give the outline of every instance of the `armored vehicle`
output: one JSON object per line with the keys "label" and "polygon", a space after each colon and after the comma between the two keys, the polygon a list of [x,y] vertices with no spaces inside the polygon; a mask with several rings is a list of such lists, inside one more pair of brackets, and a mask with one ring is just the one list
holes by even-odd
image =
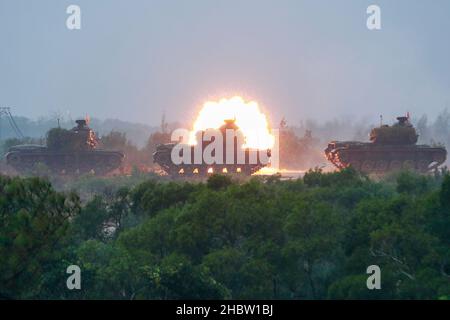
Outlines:
{"label": "armored vehicle", "polygon": [[19,145],[11,147],[6,155],[6,162],[20,173],[32,172],[39,164],[43,164],[47,168],[53,173],[71,175],[76,174],[93,173],[97,175],[103,175],[119,167],[124,159],[124,154],[118,151],[114,151],[100,150],[96,148],[98,142],[94,132],[88,126],[86,120],[76,120],[77,126],[69,130],[58,128],[53,128],[47,132],[46,146],[40,145]]}
{"label": "armored vehicle", "polygon": [[398,122],[391,126],[385,124],[371,130],[370,137],[370,142],[344,141],[334,141],[330,142],[325,150],[325,154],[328,160],[340,169],[345,168],[350,166],[359,171],[366,173],[383,173],[405,169],[416,171],[421,173],[425,173],[435,169],[446,161],[447,150],[441,146],[417,145],[418,135],[415,129],[409,121],[409,117],[397,117]]}
{"label": "armored vehicle", "polygon": [[[196,146],[192,145],[178,145],[180,147],[184,146],[186,150],[190,150],[190,161],[185,162],[178,164],[174,163],[172,156],[172,152],[179,152],[174,150],[176,143],[161,144],[157,146],[156,150],[153,154],[153,159],[168,175],[175,176],[203,177],[214,173],[240,175],[251,175],[267,165],[266,159],[270,158],[271,153],[270,150],[261,151],[257,150],[243,149],[243,144],[239,144],[239,140],[237,137],[239,130],[234,120],[225,120],[225,123],[219,129],[222,135],[223,141],[223,148],[222,161],[207,163],[203,156],[200,161],[195,161],[195,154],[199,152],[195,150]],[[227,159],[226,153],[231,150],[227,150],[227,130],[231,130],[235,133],[233,143],[231,144],[234,149],[232,153],[233,160],[229,154]],[[200,150],[202,155],[204,151],[212,141],[203,141]],[[265,159],[261,159],[260,152],[265,153]],[[200,137],[203,140],[203,136],[206,132],[201,132]],[[242,156],[240,159],[237,151],[241,151]],[[238,150],[239,147],[243,150]],[[181,154],[184,152],[181,149]]]}

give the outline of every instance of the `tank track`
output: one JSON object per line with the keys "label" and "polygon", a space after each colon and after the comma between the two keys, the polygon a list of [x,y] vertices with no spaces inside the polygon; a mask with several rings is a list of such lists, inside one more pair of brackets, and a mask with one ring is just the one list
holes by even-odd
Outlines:
{"label": "tank track", "polygon": [[205,177],[214,173],[234,175],[241,175],[250,176],[266,166],[266,165],[259,162],[256,164],[250,164],[246,163],[242,164],[183,164],[177,165],[172,162],[171,157],[171,152],[174,144],[159,145],[157,150],[153,155],[154,162],[158,164],[168,175],[175,177]]}
{"label": "tank track", "polygon": [[64,152],[38,151],[31,151],[27,152],[23,151],[11,151],[6,154],[6,158],[7,164],[11,166],[20,173],[27,173],[34,169],[37,164],[42,163],[55,174],[68,175],[91,173],[98,175],[104,175],[111,171],[120,167],[125,155],[117,151],[112,151],[96,150],[94,151]]}

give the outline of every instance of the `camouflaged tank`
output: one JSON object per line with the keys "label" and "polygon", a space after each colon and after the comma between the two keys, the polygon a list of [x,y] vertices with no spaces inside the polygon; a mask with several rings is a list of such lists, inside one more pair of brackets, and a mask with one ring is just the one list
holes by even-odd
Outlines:
{"label": "camouflaged tank", "polygon": [[69,130],[58,128],[54,128],[48,131],[47,136],[47,145],[19,145],[11,147],[6,155],[6,163],[21,173],[28,173],[32,172],[41,164],[55,174],[65,174],[69,175],[76,174],[92,173],[98,175],[103,175],[111,171],[120,167],[124,158],[124,154],[118,151],[97,150],[97,140],[93,131],[87,125],[86,120],[76,120],[77,126]]}
{"label": "camouflaged tank", "polygon": [[408,117],[397,117],[398,122],[391,126],[385,125],[372,129],[370,136],[370,142],[344,141],[334,141],[330,142],[325,150],[325,154],[328,160],[338,168],[342,169],[350,166],[359,171],[366,173],[383,173],[405,169],[416,171],[421,173],[425,173],[435,169],[445,162],[447,154],[446,148],[439,146],[417,145],[418,135],[415,129],[409,121]]}
{"label": "camouflaged tank", "polygon": [[[243,153],[245,156],[245,161],[238,161],[237,154],[237,148],[242,148],[237,139],[233,142],[234,150],[233,155],[234,159],[231,161],[226,161],[226,130],[239,130],[234,120],[225,120],[224,125],[219,128],[223,138],[223,156],[222,163],[215,163],[207,164],[203,158],[199,164],[195,164],[194,157],[195,153],[194,146],[184,146],[190,149],[190,153],[191,157],[189,163],[175,164],[172,160],[172,150],[177,144],[175,143],[161,144],[157,146],[156,150],[153,154],[153,160],[169,175],[175,177],[203,177],[215,173],[237,175],[244,175],[248,176],[256,172],[267,165],[266,161],[262,161],[259,152],[265,152],[268,158],[271,154],[270,150],[266,150],[262,151],[245,149]],[[209,143],[204,141],[202,147],[202,154]],[[205,132],[201,132],[202,139]]]}

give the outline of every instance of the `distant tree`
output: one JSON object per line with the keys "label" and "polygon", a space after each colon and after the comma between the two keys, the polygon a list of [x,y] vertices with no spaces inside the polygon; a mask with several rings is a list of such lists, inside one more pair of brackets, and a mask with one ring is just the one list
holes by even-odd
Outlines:
{"label": "distant tree", "polygon": [[125,133],[116,131],[112,131],[107,134],[102,136],[101,139],[101,145],[104,149],[111,150],[126,150],[129,144]]}
{"label": "distant tree", "polygon": [[319,140],[312,136],[312,131],[307,129],[305,131],[303,137],[298,137],[295,132],[294,128],[288,127],[286,121],[283,119],[280,125],[279,144],[279,148],[280,168],[297,169],[305,169],[315,165],[320,165],[323,159],[322,150],[317,149]]}
{"label": "distant tree", "polygon": [[[304,291],[306,288],[300,285],[295,289],[294,294],[304,295],[304,297],[317,298],[324,295],[326,291],[326,273],[321,275],[319,270],[327,264],[333,265],[333,259],[339,251],[339,244],[343,235],[343,228],[342,221],[334,210],[326,204],[303,202],[298,204],[292,213],[287,218],[285,227],[289,240],[284,249],[284,256],[288,265],[296,266],[290,271],[300,276],[302,275],[309,289],[309,293]],[[295,282],[295,278],[292,273],[290,280]],[[288,271],[285,275],[289,275]],[[304,292],[296,292],[300,290]]]}
{"label": "distant tree", "polygon": [[148,139],[145,149],[149,154],[151,154],[156,151],[156,147],[160,144],[169,143],[171,142],[170,138],[171,138],[170,134],[165,132],[153,132]]}
{"label": "distant tree", "polygon": [[148,276],[155,289],[155,298],[160,299],[226,299],[229,295],[229,291],[214,279],[204,270],[199,266],[194,266],[187,258],[177,254],[172,254],[162,260],[161,264],[148,270]]}
{"label": "distant tree", "polygon": [[399,172],[397,179],[397,191],[400,193],[407,193],[413,195],[421,195],[429,189],[428,181],[426,177],[417,175],[407,171],[405,172]]}
{"label": "distant tree", "polygon": [[109,218],[108,205],[101,196],[97,195],[85,205],[80,212],[74,219],[72,223],[73,223],[74,232],[80,239],[87,240],[93,239],[98,240],[104,240],[108,237],[105,229]]}
{"label": "distant tree", "polygon": [[0,294],[5,298],[27,298],[32,297],[40,292],[42,278],[47,268],[51,268],[51,264],[60,258],[62,248],[69,237],[70,218],[79,213],[80,205],[78,197],[74,194],[65,194],[54,191],[49,182],[39,178],[11,178],[0,176]]}
{"label": "distant tree", "polygon": [[430,138],[429,133],[428,122],[428,118],[426,115],[422,115],[417,122],[416,126],[417,132],[419,135],[419,137],[420,141],[424,141],[425,143],[429,143]]}
{"label": "distant tree", "polygon": [[225,188],[231,185],[232,181],[230,177],[223,175],[221,175],[215,174],[208,178],[207,183],[208,188],[209,188],[213,190],[220,190]]}
{"label": "distant tree", "polygon": [[126,157],[122,168],[125,168],[129,171],[126,173],[131,173],[132,170],[142,168],[146,166],[150,163],[150,158],[144,150],[139,150],[137,146],[127,139],[126,133],[116,131],[112,131],[107,134],[102,136],[100,140],[100,146],[107,150],[113,150],[120,151],[124,153]]}
{"label": "distant tree", "polygon": [[156,214],[160,211],[174,206],[185,204],[189,198],[200,186],[196,186],[190,183],[177,183],[173,182],[165,183],[159,183],[153,180],[150,180],[137,186],[130,194],[132,204],[131,209],[134,214],[139,215],[147,215],[151,216]]}

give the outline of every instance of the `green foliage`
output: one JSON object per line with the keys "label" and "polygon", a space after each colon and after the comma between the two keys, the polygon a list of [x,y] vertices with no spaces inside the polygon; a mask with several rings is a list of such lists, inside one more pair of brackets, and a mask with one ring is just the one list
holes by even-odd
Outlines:
{"label": "green foliage", "polygon": [[[331,285],[328,291],[330,298],[337,299],[350,299],[354,300],[359,299],[371,299],[382,298],[381,292],[377,290],[367,290],[366,283],[367,275],[363,274],[364,270],[361,270],[361,275],[350,275],[336,281]],[[383,284],[385,283],[385,279],[383,277]],[[384,285],[382,290],[385,291]]]}
{"label": "green foliage", "polygon": [[362,183],[362,179],[357,171],[350,167],[341,171],[332,173],[323,173],[322,170],[317,168],[312,170],[311,168],[305,175],[303,179],[305,184],[309,187],[321,187],[338,186],[357,185]]}
{"label": "green foliage", "polygon": [[185,203],[191,195],[198,187],[189,183],[177,183],[173,182],[165,183],[161,183],[154,180],[150,180],[137,186],[132,192],[131,197],[132,209],[136,214],[149,215],[154,215],[160,210],[176,205]]}
{"label": "green foliage", "polygon": [[441,206],[448,212],[450,212],[450,175],[446,175],[442,184],[442,187],[439,195],[440,199]]}
{"label": "green foliage", "polygon": [[[55,192],[46,180],[36,179],[0,178],[0,203],[2,222],[0,226],[1,287],[3,296],[23,298],[90,299],[332,299],[448,299],[450,292],[450,176],[423,177],[407,172],[376,182],[349,169],[334,173],[324,173],[316,168],[298,180],[284,181],[277,177],[266,180],[255,178],[239,182],[220,175],[213,176],[205,183],[165,182],[153,178],[139,183],[132,176],[133,184],[107,179],[81,207],[76,197]],[[65,290],[65,267],[77,263],[82,269],[82,291]],[[381,266],[382,290],[368,290],[366,268],[371,265]],[[82,183],[88,186],[96,181],[89,178]]]}
{"label": "green foliage", "polygon": [[200,266],[194,266],[188,258],[175,254],[173,254],[164,258],[159,265],[148,269],[146,274],[150,278],[151,284],[154,288],[155,296],[160,299],[223,299],[228,297],[228,290],[205,272]]}
{"label": "green foliage", "polygon": [[232,184],[232,179],[228,176],[215,174],[208,178],[207,183],[207,187],[213,190],[217,191],[226,188]]}
{"label": "green foliage", "polygon": [[413,194],[418,195],[422,194],[428,190],[429,186],[429,182],[427,178],[423,176],[419,176],[407,171],[406,172],[402,172],[398,175],[397,180],[397,191],[400,193]]}
{"label": "green foliage", "polygon": [[37,178],[20,179],[0,176],[0,293],[3,297],[18,298],[28,298],[38,293],[40,289],[40,276],[46,272],[47,263],[56,260],[62,253],[62,246],[70,235],[69,228],[70,228],[69,219],[78,213],[80,204],[78,198],[75,194],[63,194],[54,191],[48,181]]}
{"label": "green foliage", "polygon": [[116,131],[112,131],[108,134],[102,136],[100,141],[103,148],[109,150],[123,150],[127,147],[128,141],[125,133],[120,132]]}
{"label": "green foliage", "polygon": [[103,240],[107,238],[106,225],[109,215],[107,204],[101,196],[96,196],[85,205],[77,216],[72,220],[74,233],[82,239],[92,239]]}

